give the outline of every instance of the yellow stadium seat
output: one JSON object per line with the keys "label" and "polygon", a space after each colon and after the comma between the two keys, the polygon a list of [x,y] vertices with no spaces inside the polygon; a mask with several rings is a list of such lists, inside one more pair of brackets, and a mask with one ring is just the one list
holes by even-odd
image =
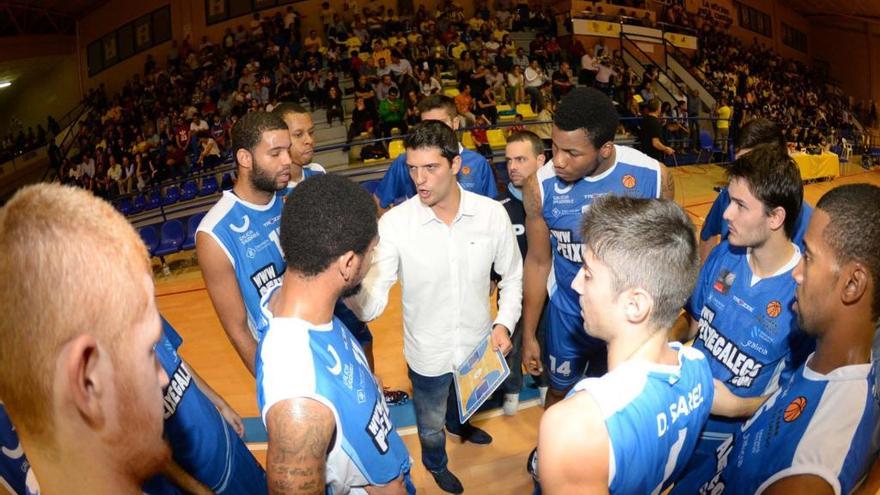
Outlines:
{"label": "yellow stadium seat", "polygon": [[512,111],[513,109],[510,105],[504,104],[499,104],[497,105],[496,106],[497,110],[499,113]]}
{"label": "yellow stadium seat", "polygon": [[522,103],[516,106],[516,112],[523,115],[524,120],[533,119],[537,118],[537,114],[533,111],[530,104]]}
{"label": "yellow stadium seat", "polygon": [[504,149],[506,146],[506,139],[502,130],[498,129],[491,129],[487,131],[487,135],[491,149]]}
{"label": "yellow stadium seat", "polygon": [[466,148],[472,150],[476,150],[476,145],[470,132],[471,131],[463,131],[461,138],[461,144]]}
{"label": "yellow stadium seat", "polygon": [[459,90],[456,88],[447,88],[443,89],[443,94],[449,97],[453,98],[459,94]]}
{"label": "yellow stadium seat", "polygon": [[389,155],[392,160],[396,158],[400,155],[405,151],[404,149],[403,140],[397,139],[390,142],[389,147]]}

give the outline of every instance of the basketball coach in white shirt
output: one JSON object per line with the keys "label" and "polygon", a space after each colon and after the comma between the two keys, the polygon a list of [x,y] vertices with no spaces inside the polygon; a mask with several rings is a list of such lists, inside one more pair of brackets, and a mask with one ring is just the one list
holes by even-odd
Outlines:
{"label": "basketball coach in white shirt", "polygon": [[[379,316],[386,307],[390,288],[399,279],[401,283],[404,331],[404,353],[413,387],[413,396],[423,463],[443,490],[454,494],[464,491],[460,482],[448,469],[445,447],[444,418],[449,432],[474,443],[487,444],[493,440],[485,431],[459,421],[452,371],[491,331],[493,346],[506,354],[512,347],[510,336],[521,313],[522,285],[522,262],[511,223],[503,206],[496,201],[462,190],[455,178],[462,166],[456,135],[447,125],[436,121],[425,121],[414,127],[404,141],[408,169],[418,194],[383,215],[379,223],[379,243],[362,290],[347,302],[363,321],[370,321]],[[499,310],[493,323],[490,313],[490,275],[493,268],[501,277],[499,284]]]}

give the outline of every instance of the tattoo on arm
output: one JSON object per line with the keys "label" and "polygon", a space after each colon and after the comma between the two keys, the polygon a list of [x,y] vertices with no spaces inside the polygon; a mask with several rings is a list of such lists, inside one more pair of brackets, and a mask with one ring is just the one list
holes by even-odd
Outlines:
{"label": "tattoo on arm", "polygon": [[666,180],[662,180],[662,190],[661,197],[667,199],[674,200],[675,194],[675,182],[671,172],[668,168],[664,168],[665,174],[661,177]]}
{"label": "tattoo on arm", "polygon": [[325,406],[311,399],[295,399],[282,402],[272,406],[267,417],[269,437],[269,446],[267,460],[268,467],[267,472],[270,494],[323,494],[325,490],[326,459],[335,428],[335,422],[332,412]]}

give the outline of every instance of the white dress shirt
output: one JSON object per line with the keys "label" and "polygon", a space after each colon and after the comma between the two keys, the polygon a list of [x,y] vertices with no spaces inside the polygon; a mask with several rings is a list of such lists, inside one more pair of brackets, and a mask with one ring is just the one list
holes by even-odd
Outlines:
{"label": "white dress shirt", "polygon": [[[501,203],[464,190],[459,187],[462,193],[459,210],[451,225],[446,225],[416,196],[387,212],[379,221],[379,241],[370,270],[359,294],[349,299],[348,304],[363,322],[378,318],[387,305],[389,289],[399,278],[402,290],[405,359],[412,370],[423,376],[438,376],[452,371],[482,339],[486,338],[494,324],[502,325],[512,332],[521,315],[522,291],[522,261],[509,217]],[[491,269],[501,275],[499,309],[495,321],[491,319],[489,299]]]}

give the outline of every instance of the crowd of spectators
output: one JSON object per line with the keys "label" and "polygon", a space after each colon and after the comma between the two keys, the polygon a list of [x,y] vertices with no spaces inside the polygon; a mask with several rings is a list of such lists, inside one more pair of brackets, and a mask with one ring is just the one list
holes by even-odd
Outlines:
{"label": "crowd of spectators", "polygon": [[[165,179],[184,176],[220,163],[228,146],[230,128],[243,113],[259,109],[270,109],[280,101],[300,102],[319,114],[326,112],[326,125],[346,125],[346,143],[390,136],[419,121],[418,102],[454,84],[458,92],[454,100],[466,126],[474,126],[477,140],[486,127],[499,123],[499,105],[529,103],[539,122],[552,120],[555,103],[576,84],[595,85],[614,98],[624,119],[620,132],[636,133],[657,85],[672,89],[675,103],[664,103],[657,114],[666,142],[673,142],[677,150],[697,147],[699,102],[695,94],[685,95],[654,66],[639,75],[625,64],[620,50],[609,50],[601,40],[587,50],[579,41],[563,47],[556,36],[561,18],[546,4],[496,0],[491,11],[485,3],[477,4],[474,15],[466,18],[462,7],[448,0],[432,12],[422,6],[405,16],[382,6],[372,7],[351,0],[338,4],[323,3],[321,9],[322,31],[303,32],[300,15],[291,7],[270,17],[255,13],[249,21],[225,32],[220,40],[175,41],[164,65],[148,56],[142,74],[136,74],[112,97],[101,88],[92,91],[86,100],[94,109],[77,139],[72,155],[60,165],[60,180],[80,185],[106,198],[141,190]],[[794,142],[807,144],[826,138],[829,129],[848,129],[853,123],[849,101],[827,87],[819,74],[756,45],[745,46],[727,33],[719,21],[698,18],[674,2],[657,14],[657,19],[698,29],[700,51],[687,62],[720,103],[713,111],[719,122],[716,138],[723,140],[752,116],[764,116],[779,123]],[[537,32],[527,47],[512,42],[510,32],[526,29]],[[362,158],[386,155],[384,145],[363,146]],[[640,1],[620,1],[621,8],[643,8]],[[543,139],[549,140],[549,127],[532,127]],[[342,99],[351,96],[353,109],[348,113]]]}
{"label": "crowd of spectators", "polygon": [[4,162],[38,148],[47,145],[60,131],[60,127],[57,121],[51,115],[47,117],[46,126],[38,125],[36,131],[31,125],[24,131],[24,126],[17,122],[12,122],[17,129],[17,133],[12,130],[7,132],[0,143],[0,163]]}

